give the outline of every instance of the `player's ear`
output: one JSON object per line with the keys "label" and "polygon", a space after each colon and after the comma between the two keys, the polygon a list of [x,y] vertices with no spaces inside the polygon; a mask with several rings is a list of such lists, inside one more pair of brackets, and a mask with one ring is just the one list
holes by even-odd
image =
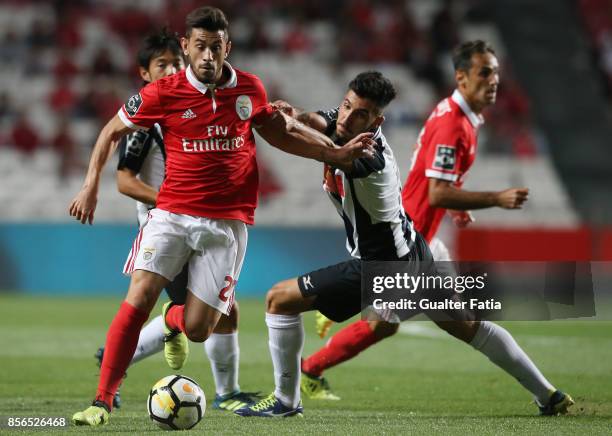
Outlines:
{"label": "player's ear", "polygon": [[465,87],[467,80],[467,72],[463,70],[460,69],[455,71],[455,80],[458,86],[458,88],[462,88]]}
{"label": "player's ear", "polygon": [[183,36],[180,40],[181,48],[183,52],[184,56],[188,56],[188,47],[189,39]]}
{"label": "player's ear", "polygon": [[142,79],[145,81],[150,83],[151,81],[151,76],[148,70],[147,70],[141,66],[139,66],[139,73]]}
{"label": "player's ear", "polygon": [[232,45],[231,41],[228,41],[226,45],[226,49],[224,59],[226,59],[228,57],[231,50]]}

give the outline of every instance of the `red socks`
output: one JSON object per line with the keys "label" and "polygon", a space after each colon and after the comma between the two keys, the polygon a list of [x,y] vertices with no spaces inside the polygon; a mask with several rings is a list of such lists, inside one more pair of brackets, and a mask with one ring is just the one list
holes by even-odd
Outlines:
{"label": "red socks", "polygon": [[178,330],[182,332],[186,331],[185,330],[184,311],[184,305],[172,305],[166,313],[165,320],[167,327],[174,331]]}
{"label": "red socks", "polygon": [[149,314],[137,309],[128,303],[124,301],[120,307],[108,330],[100,374],[98,389],[96,395],[96,400],[103,401],[112,410],[113,396],[117,390],[133,356],[137,345],[141,328],[148,318]]}
{"label": "red socks", "polygon": [[320,377],[324,370],[352,358],[378,341],[370,327],[368,321],[359,320],[349,325],[331,337],[327,344],[314,354],[302,362],[302,371],[309,375]]}

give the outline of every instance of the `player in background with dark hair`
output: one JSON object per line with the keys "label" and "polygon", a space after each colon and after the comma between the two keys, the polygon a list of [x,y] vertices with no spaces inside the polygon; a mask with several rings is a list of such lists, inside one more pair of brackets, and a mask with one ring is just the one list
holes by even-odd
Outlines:
{"label": "player in background with dark hair", "polygon": [[[157,123],[148,130],[137,130],[123,137],[119,144],[119,159],[117,175],[117,184],[119,192],[136,200],[137,217],[139,229],[145,224],[149,210],[153,209],[157,201],[157,194],[165,176],[165,158],[166,154],[161,127]],[[238,382],[239,350],[237,329],[238,319],[238,307],[237,302],[232,308],[229,316],[223,315],[209,339],[203,344],[210,362],[215,382],[216,394],[212,407],[233,410],[252,402],[257,397],[249,393],[241,392]],[[183,70],[185,66],[178,37],[164,29],[146,36],[137,54],[140,77],[143,79],[144,85]],[[130,365],[163,350],[165,334],[163,320],[160,314],[150,322],[141,330],[136,350]],[[184,304],[187,291],[188,268],[187,264],[177,277],[164,288],[172,301],[177,304]],[[101,367],[105,347],[101,347],[95,354]],[[112,400],[115,408],[120,407],[119,389]]]}
{"label": "player in background with dark hair", "polygon": [[253,225],[257,200],[258,180],[254,129],[270,144],[288,153],[336,165],[348,165],[355,159],[373,154],[371,134],[360,135],[339,149],[329,138],[295,120],[268,104],[265,90],[258,76],[235,69],[227,60],[231,47],[226,16],[217,8],[206,6],[193,10],[186,18],[186,35],[181,40],[181,47],[190,64],[186,70],[150,83],[127,101],[101,131],[93,150],[84,184],[69,206],[69,214],[84,224],[93,222],[101,173],[118,140],[132,130],[151,129],[157,122],[162,128],[166,150],[166,176],[157,196],[156,208],[149,211],[147,221],[136,238],[124,267],[124,273],[132,275],[128,292],[109,328],[97,391],[92,405],[85,410],[74,414],[73,421],[76,425],[100,426],[108,423],[113,397],[134,354],[140,331],[163,289],[189,264],[187,297],[184,305],[165,303],[163,310],[166,360],[174,367],[181,367],[187,355],[185,336],[195,342],[204,342],[213,332],[221,316],[229,315],[246,250],[248,225]]}
{"label": "player in background with dark hair", "polygon": [[[281,417],[301,415],[303,409],[300,400],[300,360],[304,339],[301,313],[315,309],[336,322],[342,322],[361,312],[361,261],[399,261],[413,263],[421,268],[433,264],[433,258],[425,240],[413,225],[402,204],[399,171],[391,149],[382,132],[383,110],[396,95],[392,84],[378,72],[361,73],[352,81],[340,107],[330,111],[298,115],[290,106],[285,110],[329,136],[340,145],[364,131],[374,132],[375,156],[357,159],[351,165],[326,167],[324,188],[345,224],[347,239],[346,246],[353,259],[277,283],[268,293],[266,299],[266,321],[269,332],[269,346],[274,368],[275,392],[251,406],[246,406],[234,412],[242,416]],[[564,413],[573,402],[571,398],[551,385],[505,329],[490,322],[466,320],[465,315],[458,313],[450,313],[452,321],[432,320],[449,334],[469,344],[506,372],[516,378],[538,400],[542,414]]]}
{"label": "player in background with dark hair", "polygon": [[[403,207],[414,221],[415,227],[428,241],[434,260],[442,262],[451,260],[448,250],[435,235],[444,215],[448,209],[458,227],[464,227],[473,221],[470,210],[497,207],[508,209],[520,209],[528,197],[528,188],[511,188],[497,192],[472,192],[461,189],[465,176],[476,158],[477,136],[478,128],[484,121],[481,113],[486,107],[495,103],[499,77],[499,66],[494,50],[485,42],[477,40],[464,43],[455,48],[453,62],[457,87],[452,96],[441,101],[433,111],[419,135],[408,178],[402,191]],[[346,326],[329,339],[326,345],[303,361],[301,367],[303,374],[301,387],[303,392],[312,399],[335,400],[339,399],[331,390],[327,381],[322,375],[325,370],[350,359],[381,340],[394,335],[400,326],[396,323],[360,320]],[[550,385],[542,384],[548,387],[534,396],[542,414],[564,413],[573,402],[569,396],[555,391]],[[505,341],[484,343],[481,347],[489,347],[491,355],[495,357],[495,347],[508,347],[515,350],[513,339],[508,335]],[[332,321],[319,313],[317,317],[317,330],[323,338]],[[482,323],[484,327],[494,333],[503,329],[493,323]]]}

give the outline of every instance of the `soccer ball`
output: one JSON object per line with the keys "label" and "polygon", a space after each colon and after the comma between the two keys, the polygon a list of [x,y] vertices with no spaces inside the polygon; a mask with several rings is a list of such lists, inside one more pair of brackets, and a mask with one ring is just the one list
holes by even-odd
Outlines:
{"label": "soccer ball", "polygon": [[152,388],[149,394],[147,405],[148,412],[151,419],[161,428],[167,430],[181,430],[193,428],[202,418],[204,414],[206,406],[206,401],[204,393],[197,383],[193,379],[180,375],[171,375],[163,378],[156,383]]}

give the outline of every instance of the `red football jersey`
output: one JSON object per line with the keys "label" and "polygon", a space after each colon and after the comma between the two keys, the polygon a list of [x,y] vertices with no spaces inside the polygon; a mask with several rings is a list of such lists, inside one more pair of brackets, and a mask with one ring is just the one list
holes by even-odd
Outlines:
{"label": "red football jersey", "polygon": [[429,178],[441,179],[452,182],[454,186],[460,188],[468,171],[473,163],[476,154],[478,128],[483,122],[483,118],[472,111],[461,94],[456,90],[452,96],[441,101],[430,115],[419,135],[409,174],[402,192],[403,207],[414,222],[416,228],[429,242],[434,236],[447,209],[430,206],[428,193]]}
{"label": "red football jersey", "polygon": [[162,129],[166,155],[166,175],[159,193],[156,207],[170,212],[212,218],[240,220],[248,224],[253,224],[257,202],[258,182],[255,141],[252,129],[256,119],[271,113],[265,90],[259,78],[254,75],[234,69],[227,62],[224,67],[230,70],[231,76],[227,83],[216,87],[213,92],[203,83],[198,80],[190,68],[147,85],[137,94],[131,97],[119,111],[119,117],[128,127],[148,129],[158,122]]}

